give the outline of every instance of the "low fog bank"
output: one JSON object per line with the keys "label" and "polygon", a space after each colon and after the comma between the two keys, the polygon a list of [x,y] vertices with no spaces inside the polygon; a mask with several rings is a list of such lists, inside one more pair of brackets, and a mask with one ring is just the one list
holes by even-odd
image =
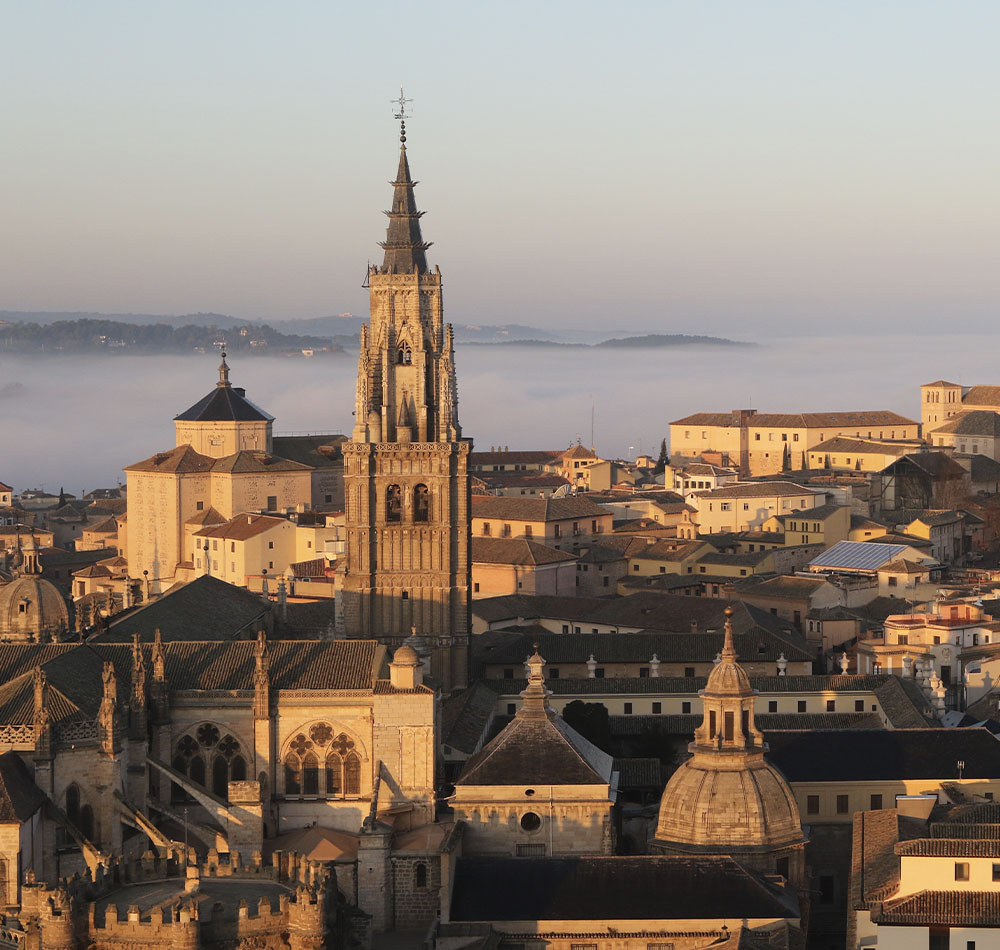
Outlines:
{"label": "low fog bank", "polygon": [[[656,450],[670,420],[697,411],[721,411],[748,406],[771,411],[889,409],[919,420],[919,384],[943,377],[960,384],[1000,383],[993,336],[919,336],[908,339],[888,336],[778,339],[743,349],[702,346],[609,350],[517,347],[458,346],[456,355],[460,416],[465,432],[480,450],[499,445],[522,448],[562,447],[578,439],[590,443],[592,403],[596,448],[606,457]],[[173,417],[201,398],[215,384],[218,355],[192,356],[81,358],[58,356],[17,359],[0,354],[0,480],[20,489],[39,486],[76,492],[117,483],[125,466],[173,445]],[[274,433],[349,432],[353,424],[356,354],[310,359],[253,358],[230,360],[232,384],[245,387],[249,398],[276,417]]]}

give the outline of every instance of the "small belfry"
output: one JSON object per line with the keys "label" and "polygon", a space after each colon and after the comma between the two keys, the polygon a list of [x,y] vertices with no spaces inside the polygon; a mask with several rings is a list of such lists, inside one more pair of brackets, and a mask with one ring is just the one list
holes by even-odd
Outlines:
{"label": "small belfry", "polygon": [[399,98],[400,152],[386,237],[382,264],[369,266],[370,320],[361,330],[353,439],[343,445],[347,543],[346,566],[337,611],[338,632],[345,636],[372,637],[397,648],[413,626],[431,654],[429,675],[447,690],[467,683],[471,582],[468,456],[471,444],[463,439],[459,422],[452,327],[444,322],[440,268],[429,269],[425,255],[430,243],[423,240],[406,147],[406,98]]}

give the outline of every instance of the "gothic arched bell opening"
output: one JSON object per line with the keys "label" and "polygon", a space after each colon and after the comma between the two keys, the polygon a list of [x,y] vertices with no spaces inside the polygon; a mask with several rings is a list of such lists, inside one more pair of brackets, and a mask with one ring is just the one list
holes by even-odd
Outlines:
{"label": "gothic arched bell opening", "polygon": [[424,484],[418,484],[413,491],[413,518],[414,522],[428,522],[430,519],[430,499],[428,487]]}
{"label": "gothic arched bell opening", "polygon": [[402,494],[400,486],[395,484],[389,486],[386,490],[386,521],[391,522],[398,522],[402,520]]}

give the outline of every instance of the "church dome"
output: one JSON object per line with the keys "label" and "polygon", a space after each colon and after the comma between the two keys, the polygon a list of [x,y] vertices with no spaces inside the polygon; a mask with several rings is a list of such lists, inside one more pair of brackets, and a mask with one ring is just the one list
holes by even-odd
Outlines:
{"label": "church dome", "polygon": [[751,692],[752,688],[748,676],[740,664],[720,662],[713,667],[707,681],[705,692],[711,694],[739,692]]}
{"label": "church dome", "polygon": [[721,853],[731,853],[743,850],[772,851],[804,842],[797,803],[785,778],[765,760],[767,746],[754,720],[754,702],[756,694],[744,669],[738,664],[732,636],[731,608],[726,610],[725,645],[701,695],[704,706],[703,720],[689,746],[692,757],[682,764],[669,780],[662,795],[655,838],[657,849]]}
{"label": "church dome", "polygon": [[398,648],[393,656],[392,661],[393,665],[417,666],[421,662],[415,650],[410,646],[405,643]]}
{"label": "church dome", "polygon": [[25,640],[39,637],[44,634],[53,635],[61,629],[69,629],[69,617],[66,603],[56,587],[38,575],[33,574],[19,577],[0,588],[0,638]]}
{"label": "church dome", "polygon": [[696,755],[680,766],[668,782],[662,796],[655,838],[663,843],[728,853],[741,848],[775,848],[800,842],[803,838],[798,808],[790,787],[779,771],[765,761],[762,752],[754,760],[744,761],[736,768],[720,768],[720,764]]}

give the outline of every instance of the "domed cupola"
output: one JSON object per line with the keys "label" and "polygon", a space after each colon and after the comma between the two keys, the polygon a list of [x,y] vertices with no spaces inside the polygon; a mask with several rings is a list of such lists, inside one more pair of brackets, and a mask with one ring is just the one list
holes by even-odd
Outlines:
{"label": "domed cupola", "polygon": [[781,873],[792,880],[800,878],[804,838],[795,797],[781,773],[764,759],[767,746],[754,720],[755,692],[744,669],[738,663],[733,641],[731,609],[726,609],[725,642],[718,661],[701,693],[705,714],[689,748],[691,755],[670,778],[662,795],[653,849],[662,853],[712,853],[733,855],[767,873]]}

